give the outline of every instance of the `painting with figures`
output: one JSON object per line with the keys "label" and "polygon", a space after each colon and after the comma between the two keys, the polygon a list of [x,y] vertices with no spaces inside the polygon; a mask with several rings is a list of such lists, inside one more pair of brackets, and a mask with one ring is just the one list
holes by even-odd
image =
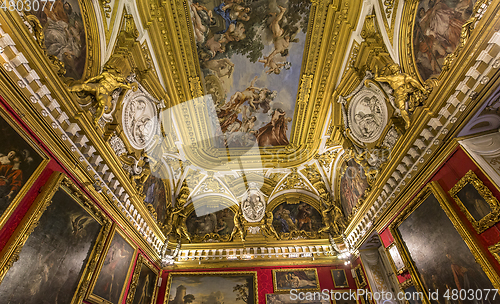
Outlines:
{"label": "painting with figures", "polygon": [[295,231],[317,232],[321,228],[322,222],[320,213],[310,205],[304,202],[301,202],[297,204],[290,204],[284,201],[273,210],[273,226],[278,233],[289,233]]}
{"label": "painting with figures", "polygon": [[289,292],[293,289],[300,291],[310,291],[319,290],[319,284],[317,272],[315,268],[304,268],[302,269],[273,269],[273,278],[274,288],[275,292]]}
{"label": "painting with figures", "polygon": [[92,292],[91,299],[98,303],[108,303],[117,304],[121,303],[125,287],[128,281],[132,260],[135,253],[134,249],[124,238],[119,232],[115,231],[115,232],[107,253],[102,264],[102,267],[96,280]]}
{"label": "painting with figures", "polygon": [[464,24],[471,16],[475,0],[421,0],[418,5],[416,13],[413,34],[413,41],[414,55],[418,71],[421,77],[424,81],[433,76],[440,75],[445,57],[454,52],[460,41],[461,31]]}
{"label": "painting with figures", "polygon": [[16,131],[13,126],[0,115],[0,132],[2,135],[2,146],[0,149],[0,219],[7,210],[19,193],[27,183],[30,178],[41,165],[44,159],[39,151],[35,150],[31,144]]}
{"label": "painting with figures", "polygon": [[347,280],[346,273],[344,269],[332,269],[331,271],[334,284],[335,288],[338,288],[349,287],[348,281]]}
{"label": "painting with figures", "polygon": [[221,139],[216,145],[223,147],[273,146],[287,145],[289,141],[293,116],[297,94],[309,15],[310,2],[297,0],[273,0],[269,1],[249,0],[192,0],[189,4],[197,50],[207,94],[211,94],[215,106],[221,134],[217,134]]}
{"label": "painting with figures", "polygon": [[[493,287],[489,279],[475,259],[469,248],[460,235],[434,195],[430,195],[398,225],[397,231],[406,247],[425,290],[439,291],[439,301],[431,299],[431,303],[442,303],[444,294],[447,290],[451,290],[472,289],[489,289]],[[500,303],[498,298],[494,300],[488,299],[493,303]],[[463,303],[473,303],[473,301],[466,301]]]}
{"label": "painting with figures", "polygon": [[304,299],[306,300],[301,300],[290,294],[266,294],[266,304],[330,304],[330,300],[328,299],[322,299],[321,296],[316,295],[316,299],[312,298],[315,296],[311,295],[311,300]]}
{"label": "painting with figures", "polygon": [[196,273],[169,273],[165,303],[167,304],[204,303],[223,303],[246,304],[254,304],[258,301],[256,296],[257,284],[256,272],[224,272],[220,273],[214,272],[207,273],[200,272]]}
{"label": "painting with figures", "polygon": [[44,42],[46,51],[49,56],[54,56],[59,60],[63,62],[66,70],[65,76],[76,79],[81,79],[84,70],[86,58],[86,35],[80,6],[77,0],[55,0],[52,6],[47,5],[37,11],[33,10],[30,13],[37,17],[43,27],[43,31],[45,38]]}
{"label": "painting with figures", "polygon": [[52,198],[52,202],[42,215],[37,226],[27,240],[20,253],[18,261],[14,263],[0,284],[0,296],[2,303],[18,303],[29,304],[52,303],[71,303],[79,284],[80,278],[84,272],[97,239],[101,230],[101,224],[97,221],[68,194],[63,190],[58,190]]}
{"label": "painting with figures", "polygon": [[218,234],[221,236],[229,236],[233,229],[234,225],[234,212],[229,208],[225,208],[215,212],[209,213],[202,215],[197,216],[196,210],[191,213],[188,218],[186,222],[189,233],[194,236],[202,237],[207,234],[211,234],[213,233]]}
{"label": "painting with figures", "polygon": [[156,278],[157,276],[155,272],[144,263],[139,264],[135,267],[141,267],[139,274],[139,278],[137,283],[135,292],[132,304],[152,304],[155,297]]}
{"label": "painting with figures", "polygon": [[345,216],[349,216],[353,211],[354,207],[357,205],[358,201],[363,195],[366,189],[368,189],[368,182],[366,177],[362,166],[356,163],[354,159],[350,159],[344,164],[345,170],[341,177],[340,184],[340,200]]}

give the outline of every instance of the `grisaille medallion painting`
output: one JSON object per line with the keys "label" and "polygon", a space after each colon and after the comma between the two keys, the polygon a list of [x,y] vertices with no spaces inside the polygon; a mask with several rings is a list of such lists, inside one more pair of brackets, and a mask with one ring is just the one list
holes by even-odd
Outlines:
{"label": "grisaille medallion painting", "polygon": [[345,164],[345,169],[343,174],[340,180],[340,200],[345,216],[351,215],[353,208],[357,205],[358,201],[363,195],[365,191],[368,187],[368,182],[362,167],[356,163],[354,159],[349,159]]}
{"label": "grisaille medallion painting", "polygon": [[307,31],[310,2],[297,0],[245,1],[194,0],[189,2],[192,21],[199,59],[207,94],[211,94],[215,105],[217,117],[220,127],[222,140],[216,144],[222,147],[245,147],[252,146],[256,143],[260,146],[276,146],[287,145],[289,141],[300,76],[301,66]]}
{"label": "grisaille medallion painting", "polygon": [[45,47],[48,55],[54,56],[65,64],[66,73],[65,76],[76,79],[81,79],[84,70],[86,58],[86,35],[81,11],[78,0],[55,0],[55,2],[50,2],[42,8],[38,10],[32,10],[31,14],[35,15],[41,23],[45,37]]}
{"label": "grisaille medallion painting", "polygon": [[317,232],[321,227],[322,223],[321,216],[317,210],[310,205],[304,202],[301,202],[297,204],[290,204],[284,201],[273,210],[273,226],[278,233],[289,233],[295,231]]}
{"label": "grisaille medallion painting", "polygon": [[[442,303],[444,293],[449,289],[475,289],[481,289],[494,288],[479,264],[475,262],[475,258],[462,238],[440,205],[434,194],[431,194],[396,228],[401,237],[417,270],[425,290],[438,290],[440,302],[431,299],[432,303]],[[491,303],[500,303],[499,299],[494,300],[490,298]],[[473,301],[466,301],[462,303],[473,303]]]}
{"label": "grisaille medallion painting", "polygon": [[245,272],[223,273],[211,272],[213,273],[173,273],[169,274],[165,304],[205,303],[221,303],[244,304],[253,304],[257,303],[256,293],[257,287],[256,272]]}
{"label": "grisaille medallion painting", "polygon": [[[116,304],[121,303],[120,300],[123,296],[123,289],[128,280],[128,276],[131,262],[135,252],[134,248],[122,237],[120,233],[116,232],[113,237],[98,277],[95,283],[92,293],[100,298],[97,302],[111,303]],[[106,300],[107,302],[100,300],[102,299]]]}
{"label": "grisaille medallion painting", "polygon": [[59,190],[54,195],[51,203],[41,217],[39,223],[27,240],[20,253],[18,261],[13,264],[0,285],[0,302],[5,303],[41,304],[70,303],[77,289],[80,280],[102,226],[63,190]]}
{"label": "grisaille medallion painting", "polygon": [[20,191],[43,161],[42,156],[0,115],[0,134],[2,134],[2,145],[0,149],[0,218],[8,208]]}
{"label": "grisaille medallion painting", "polygon": [[138,280],[136,289],[132,304],[153,304],[152,302],[155,297],[156,277],[156,273],[149,268],[145,263],[140,263],[142,264],[135,267],[141,267]]}
{"label": "grisaille medallion painting", "polygon": [[443,63],[447,55],[454,52],[460,41],[461,30],[464,24],[471,16],[475,0],[423,0],[419,2],[416,12],[413,35],[413,42],[414,54],[418,71],[424,81],[431,77],[441,73]]}

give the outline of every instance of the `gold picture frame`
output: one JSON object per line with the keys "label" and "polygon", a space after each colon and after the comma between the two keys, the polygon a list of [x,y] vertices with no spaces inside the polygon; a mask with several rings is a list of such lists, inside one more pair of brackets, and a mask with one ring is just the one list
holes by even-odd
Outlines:
{"label": "gold picture frame", "polygon": [[493,195],[489,188],[485,186],[483,182],[478,178],[474,172],[470,169],[449,192],[450,195],[455,201],[471,223],[478,234],[483,232],[498,222],[500,218],[500,203]]}
{"label": "gold picture frame", "polygon": [[399,275],[406,271],[406,268],[400,253],[395,243],[391,243],[385,250],[387,254],[389,260],[395,274]]}
{"label": "gold picture frame", "polygon": [[96,263],[103,251],[104,247],[112,226],[112,222],[105,215],[82,191],[60,172],[54,172],[46,183],[22,222],[19,226],[11,240],[0,254],[0,283],[3,281],[10,268],[21,258],[22,263],[21,251],[31,235],[39,225],[41,219],[47,209],[53,202],[53,197],[60,189],[82,208],[87,212],[90,217],[100,224],[100,230],[86,262],[84,265],[82,273],[78,279],[78,285],[70,303],[81,303],[89,285],[91,279],[96,270]]}
{"label": "gold picture frame", "polygon": [[427,289],[425,287],[414,262],[398,230],[398,228],[414,211],[432,195],[437,201],[447,217],[451,222],[452,226],[462,239],[477,263],[478,263],[493,286],[497,290],[500,286],[500,278],[466,227],[461,221],[458,215],[453,208],[448,200],[444,191],[437,182],[433,181],[426,185],[420,192],[404,209],[389,226],[390,231],[393,236],[398,249],[409,272],[412,278],[412,282],[418,292],[422,292],[424,296],[423,303],[430,303],[427,293]]}
{"label": "gold picture frame", "polygon": [[358,288],[363,288],[368,285],[367,284],[367,283],[363,269],[361,264],[358,264],[354,269],[355,276],[354,277],[356,284]]}
{"label": "gold picture frame", "polygon": [[0,228],[1,230],[28,191],[43,171],[50,160],[47,154],[42,151],[42,150],[17,122],[6,111],[3,106],[0,106],[0,119],[2,119],[25,141],[27,145],[31,147],[42,159],[40,163],[23,185],[16,195],[8,205],[3,213],[4,214],[0,214]]}
{"label": "gold picture frame", "polygon": [[[272,269],[273,279],[273,285],[275,293],[279,293],[290,292],[290,290],[295,289],[300,292],[305,291],[319,291],[320,289],[319,281],[317,272],[316,268],[308,268],[288,269]],[[303,271],[305,276],[312,277],[310,276],[314,275],[314,281],[315,279],[314,287],[309,287],[301,288],[292,285],[290,288],[284,288],[285,284],[291,284],[301,281],[297,276],[292,273],[295,272]],[[291,276],[292,274],[296,277],[292,279],[295,282],[288,282],[283,280],[287,275]],[[287,272],[290,274],[282,274]],[[311,272],[308,274],[305,272]]]}
{"label": "gold picture frame", "polygon": [[[226,272],[173,272],[168,274],[168,279],[164,299],[164,303],[169,303],[169,296],[171,292],[173,282],[175,277],[192,276],[196,276],[200,277],[204,276],[215,277],[213,280],[219,276],[224,276],[228,277],[237,276],[252,276],[253,290],[252,294],[254,299],[253,303],[247,303],[250,304],[258,304],[258,296],[257,271],[242,271],[230,272]],[[187,289],[187,292],[191,294],[193,293],[191,290]],[[186,286],[184,287],[190,288],[190,286]]]}
{"label": "gold picture frame", "polygon": [[[111,234],[109,238],[100,260],[98,267],[93,277],[88,290],[85,300],[91,303],[100,304],[117,304],[122,303],[125,296],[125,292],[127,288],[127,284],[130,279],[134,263],[136,259],[138,249],[136,245],[127,237],[125,233],[118,228],[116,224],[112,228]],[[117,234],[132,248],[133,252],[132,251],[130,262],[128,263],[128,267],[126,276],[118,298],[118,302],[114,303],[94,293],[96,286],[96,284],[100,277],[102,273],[103,267],[106,261],[107,256],[114,239]]]}
{"label": "gold picture frame", "polygon": [[[333,279],[334,287],[337,288],[344,288],[349,287],[349,283],[348,282],[346,273],[344,269],[331,269],[332,281]],[[336,283],[334,272],[344,273],[343,274],[343,275],[345,279],[345,284],[337,284],[337,281]]]}
{"label": "gold picture frame", "polygon": [[147,258],[140,254],[139,253],[137,260],[132,278],[132,281],[129,288],[127,297],[126,304],[132,304],[134,301],[136,295],[136,291],[138,286],[142,265],[148,268],[156,275],[154,279],[155,287],[152,297],[151,302],[147,304],[152,304],[156,303],[156,299],[158,291],[157,284],[156,284],[158,280],[160,272]]}

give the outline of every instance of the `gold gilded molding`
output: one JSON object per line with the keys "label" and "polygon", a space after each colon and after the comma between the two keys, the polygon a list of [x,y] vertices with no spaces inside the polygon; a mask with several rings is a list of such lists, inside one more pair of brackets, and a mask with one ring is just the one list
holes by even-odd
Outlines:
{"label": "gold gilded molding", "polygon": [[355,273],[355,277],[354,275],[355,282],[358,288],[364,288],[367,284],[364,272],[361,264],[358,264],[354,269]]}
{"label": "gold gilded molding", "polygon": [[19,255],[24,245],[33,231],[38,225],[40,219],[47,208],[52,202],[52,198],[59,189],[63,190],[91,216],[101,225],[101,229],[83,272],[79,280],[76,292],[73,297],[71,303],[81,303],[90,283],[91,278],[95,272],[97,264],[103,250],[105,242],[111,229],[112,223],[100,209],[76,186],[66,177],[60,172],[55,172],[51,176],[48,182],[47,182],[23,221],[19,226],[18,230],[12,238],[12,243],[10,243],[2,253],[0,261],[0,284],[11,266],[19,259]]}
{"label": "gold gilded molding", "polygon": [[[459,182],[452,187],[449,191],[450,196],[454,199],[462,211],[471,223],[478,234],[481,233],[498,222],[500,217],[500,202],[494,197],[492,193],[475,174],[471,169],[465,176],[461,178]],[[489,205],[491,212],[479,220],[475,220],[467,208],[457,194],[468,184],[471,184],[477,191],[483,200]]]}
{"label": "gold gilded molding", "polygon": [[406,267],[409,271],[417,291],[424,292],[424,303],[430,303],[425,288],[410,254],[406,248],[405,244],[397,230],[400,225],[430,196],[433,195],[439,203],[440,206],[470,250],[476,261],[481,267],[491,282],[494,288],[499,288],[500,284],[500,278],[478,243],[473,237],[456,212],[451,205],[447,198],[446,194],[438,183],[434,181],[427,184],[407,206],[403,210],[389,226],[390,231],[394,238],[396,245]]}
{"label": "gold gilded molding", "polygon": [[143,264],[156,274],[154,279],[155,285],[155,291],[154,291],[151,303],[156,303],[156,299],[158,290],[156,282],[157,282],[159,277],[160,271],[151,264],[148,259],[143,256],[139,253],[133,274],[132,280],[129,288],[127,297],[126,304],[132,304],[134,300],[136,293],[137,286],[139,282],[139,277]]}

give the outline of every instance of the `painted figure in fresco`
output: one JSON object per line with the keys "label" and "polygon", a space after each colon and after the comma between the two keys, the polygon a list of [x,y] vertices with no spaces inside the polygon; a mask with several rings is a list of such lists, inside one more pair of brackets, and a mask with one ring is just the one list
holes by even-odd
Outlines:
{"label": "painted figure in fresco", "polygon": [[261,229],[263,230],[266,235],[270,235],[274,237],[278,240],[280,239],[280,238],[273,225],[273,222],[274,218],[272,212],[268,211],[270,212],[266,212],[265,221],[263,225],[261,225]]}
{"label": "painted figure in fresco", "polygon": [[281,54],[281,56],[286,57],[289,52],[288,48],[291,42],[298,42],[298,39],[293,39],[290,34],[285,32],[279,23],[282,19],[287,9],[281,6],[278,6],[280,11],[278,14],[274,14],[275,16],[273,20],[270,24],[269,27],[273,35],[274,50],[270,54],[264,58],[267,62],[267,66],[271,66],[271,62],[277,54]]}
{"label": "painted figure in fresco", "polygon": [[[311,212],[311,208],[308,204],[302,203],[301,203],[298,208],[297,221],[298,223],[297,228],[300,230],[312,231]],[[306,229],[303,228],[308,228]]]}
{"label": "painted figure in fresco", "polygon": [[395,98],[395,105],[399,108],[401,116],[405,123],[405,130],[410,127],[411,118],[408,110],[415,106],[411,104],[410,96],[420,91],[424,95],[428,94],[427,90],[414,78],[407,74],[400,72],[400,68],[396,63],[389,66],[390,75],[382,76],[378,74],[378,69],[376,66],[374,80],[388,83],[394,91],[393,94]]}
{"label": "painted figure in fresco", "polygon": [[203,63],[203,66],[213,71],[219,78],[226,77],[230,78],[234,69],[234,65],[231,61],[231,60],[227,58],[222,58],[224,59],[215,59],[209,60]]}
{"label": "painted figure in fresco", "polygon": [[291,66],[290,62],[284,61],[286,62],[276,62],[274,56],[273,58],[263,59],[259,59],[258,62],[264,63],[264,67],[266,67],[269,69],[265,72],[268,74],[274,73],[275,74],[280,74],[282,69],[284,68],[284,69],[288,70],[292,67]]}
{"label": "painted figure in fresco", "polygon": [[260,128],[257,135],[257,139],[259,146],[273,146],[288,145],[289,143],[286,133],[288,126],[287,126],[291,119],[287,117],[285,111],[279,108],[274,110],[271,114],[271,122]]}

